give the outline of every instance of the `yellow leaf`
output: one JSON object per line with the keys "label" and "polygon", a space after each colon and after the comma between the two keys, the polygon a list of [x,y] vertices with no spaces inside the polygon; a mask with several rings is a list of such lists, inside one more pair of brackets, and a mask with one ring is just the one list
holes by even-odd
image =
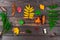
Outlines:
{"label": "yellow leaf", "polygon": [[24,7],[28,10],[30,9],[30,4],[29,3],[28,5]]}
{"label": "yellow leaf", "polygon": [[30,14],[29,16],[30,18],[30,16],[33,17],[35,16]]}
{"label": "yellow leaf", "polygon": [[29,13],[32,15],[34,15],[34,13]]}
{"label": "yellow leaf", "polygon": [[30,8],[30,4],[28,4],[29,10]]}
{"label": "yellow leaf", "polygon": [[28,15],[29,13],[28,12],[24,12],[24,14]]}
{"label": "yellow leaf", "polygon": [[29,9],[29,7],[27,6],[25,6],[28,11]]}
{"label": "yellow leaf", "polygon": [[29,18],[27,17],[23,17],[27,19]]}
{"label": "yellow leaf", "polygon": [[30,10],[33,10],[35,8],[31,7]]}
{"label": "yellow leaf", "polygon": [[44,10],[45,6],[42,4],[40,4],[40,9],[43,10]]}
{"label": "yellow leaf", "polygon": [[19,31],[20,31],[18,27],[14,27],[13,29],[13,33],[16,35],[19,35]]}
{"label": "yellow leaf", "polygon": [[28,18],[32,19],[34,16],[34,12],[33,14],[34,8],[30,6],[30,5],[29,3],[26,7],[25,5],[24,14],[24,18]]}
{"label": "yellow leaf", "polygon": [[29,12],[27,9],[24,9],[24,11]]}
{"label": "yellow leaf", "polygon": [[34,17],[29,16],[31,17],[28,18],[33,19]]}
{"label": "yellow leaf", "polygon": [[30,12],[34,11],[34,9],[31,9]]}
{"label": "yellow leaf", "polygon": [[28,17],[28,15],[24,15],[26,14],[23,15]]}

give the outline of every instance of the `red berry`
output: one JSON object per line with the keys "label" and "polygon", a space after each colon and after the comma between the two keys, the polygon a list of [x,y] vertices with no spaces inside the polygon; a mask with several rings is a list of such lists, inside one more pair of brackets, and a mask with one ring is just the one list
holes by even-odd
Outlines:
{"label": "red berry", "polygon": [[18,13],[20,13],[22,9],[23,8],[19,7],[17,9]]}

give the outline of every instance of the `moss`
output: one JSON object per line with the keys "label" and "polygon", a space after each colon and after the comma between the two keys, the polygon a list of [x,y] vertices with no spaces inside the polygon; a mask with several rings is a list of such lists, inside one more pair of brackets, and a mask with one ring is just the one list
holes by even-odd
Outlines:
{"label": "moss", "polygon": [[32,31],[28,29],[27,28],[26,33],[32,33]]}

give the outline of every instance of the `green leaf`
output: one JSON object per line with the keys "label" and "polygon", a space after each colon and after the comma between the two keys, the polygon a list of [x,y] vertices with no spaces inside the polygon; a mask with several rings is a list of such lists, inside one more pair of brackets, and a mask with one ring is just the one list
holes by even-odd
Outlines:
{"label": "green leaf", "polygon": [[47,12],[52,13],[56,13],[60,12],[60,10],[47,10]]}
{"label": "green leaf", "polygon": [[50,9],[54,9],[60,6],[56,5],[58,4],[56,4],[48,6]]}
{"label": "green leaf", "polygon": [[2,13],[0,14],[2,18],[3,26],[3,28],[4,32],[3,30],[4,33],[8,32],[11,28],[11,24],[8,19],[7,16],[8,15],[4,12],[0,12]]}
{"label": "green leaf", "polygon": [[49,21],[50,30],[52,30],[55,26],[57,24],[52,21],[51,22]]}
{"label": "green leaf", "polygon": [[49,20],[49,24],[50,22],[53,23],[57,23],[57,21],[55,20]]}
{"label": "green leaf", "polygon": [[4,31],[5,33],[9,31],[11,29],[11,25],[9,21],[6,21],[6,24],[4,26]]}
{"label": "green leaf", "polygon": [[40,15],[41,13],[41,11],[40,10],[36,10],[35,13],[36,15]]}
{"label": "green leaf", "polygon": [[56,20],[56,21],[60,19],[57,17],[49,17],[49,20]]}
{"label": "green leaf", "polygon": [[24,21],[23,20],[19,20],[19,24],[22,25],[24,24]]}
{"label": "green leaf", "polygon": [[49,13],[48,16],[51,17],[58,17],[60,15],[56,13],[57,14],[51,13]]}

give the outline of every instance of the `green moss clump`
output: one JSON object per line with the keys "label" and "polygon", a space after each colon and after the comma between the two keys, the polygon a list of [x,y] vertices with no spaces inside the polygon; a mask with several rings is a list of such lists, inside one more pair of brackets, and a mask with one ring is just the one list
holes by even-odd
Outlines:
{"label": "green moss clump", "polygon": [[26,33],[32,33],[32,31],[28,29],[27,28]]}

